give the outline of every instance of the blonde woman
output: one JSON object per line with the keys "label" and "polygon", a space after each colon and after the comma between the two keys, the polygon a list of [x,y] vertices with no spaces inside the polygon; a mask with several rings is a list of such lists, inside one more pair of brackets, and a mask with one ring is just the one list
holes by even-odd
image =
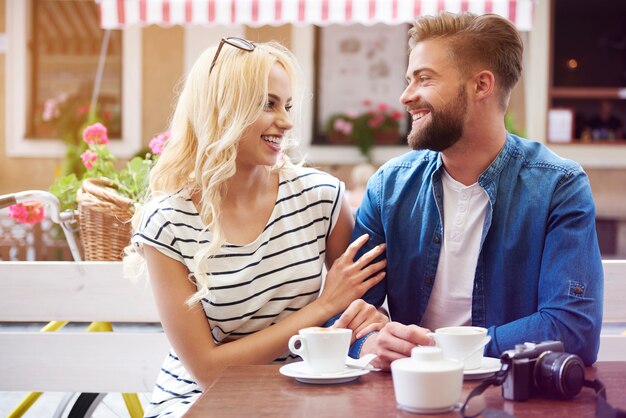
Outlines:
{"label": "blonde woman", "polygon": [[[365,235],[349,246],[353,223],[349,205],[344,200],[344,184],[326,173],[292,164],[284,153],[290,144],[287,134],[292,128],[290,112],[296,91],[297,66],[291,53],[277,43],[257,44],[238,38],[224,38],[218,47],[206,50],[193,66],[180,95],[171,125],[171,137],[150,177],[151,200],[138,215],[133,246],[145,259],[163,327],[173,347],[162,367],[147,416],[180,416],[208,385],[229,365],[293,361],[287,350],[288,338],[303,327],[320,325],[349,307],[352,328],[361,334],[379,326],[379,315],[374,308],[356,300],[384,277],[385,261],[369,264],[384,252],[383,244],[353,262],[356,252],[369,238]],[[329,269],[321,292],[324,262]]]}

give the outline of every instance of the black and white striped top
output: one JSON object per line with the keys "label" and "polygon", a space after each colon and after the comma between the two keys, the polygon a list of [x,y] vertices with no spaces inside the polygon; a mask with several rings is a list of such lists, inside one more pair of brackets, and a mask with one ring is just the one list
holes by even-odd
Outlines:
{"label": "black and white striped top", "polygon": [[[322,282],[322,272],[326,248],[326,240],[337,220],[344,191],[344,184],[331,175],[309,168],[298,167],[280,172],[277,201],[267,224],[257,239],[246,245],[224,245],[219,254],[209,262],[209,284],[210,295],[201,302],[212,331],[214,341],[218,344],[225,340],[237,339],[268,327],[313,301],[318,295]],[[194,254],[211,240],[211,231],[202,232],[204,226],[197,211],[188,194],[180,192],[171,196],[154,200],[146,208],[140,226],[133,238],[133,243],[153,246],[164,254],[185,264],[190,272],[194,273]],[[200,389],[185,370],[175,353],[171,351],[164,363],[153,394],[152,407],[145,416],[180,416],[200,393]],[[276,362],[289,361],[291,357],[285,353]]]}

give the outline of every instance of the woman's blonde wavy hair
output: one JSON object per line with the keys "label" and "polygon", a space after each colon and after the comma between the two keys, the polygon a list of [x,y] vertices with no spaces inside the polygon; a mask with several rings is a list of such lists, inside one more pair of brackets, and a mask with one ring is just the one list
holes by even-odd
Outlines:
{"label": "woman's blonde wavy hair", "polygon": [[[211,243],[194,255],[195,279],[198,290],[188,301],[190,305],[209,295],[209,265],[211,257],[218,252],[226,240],[220,224],[220,213],[227,182],[236,172],[237,146],[245,130],[261,116],[268,98],[268,82],[270,70],[277,62],[285,69],[292,83],[293,103],[292,117],[297,118],[302,89],[300,85],[301,71],[292,53],[277,42],[257,43],[253,51],[244,51],[227,44],[223,45],[214,67],[209,75],[209,69],[217,49],[213,47],[204,51],[196,61],[186,79],[170,124],[170,137],[159,160],[150,172],[149,195],[153,197],[172,194],[182,189],[188,190],[190,194],[200,193],[200,217],[212,235]],[[137,277],[145,271],[145,262],[132,246],[126,248],[125,270],[127,277]],[[283,156],[272,170],[286,169],[294,167],[286,152],[296,144],[292,138],[288,137],[283,140]],[[133,216],[133,229],[137,228],[143,213],[141,207]]]}

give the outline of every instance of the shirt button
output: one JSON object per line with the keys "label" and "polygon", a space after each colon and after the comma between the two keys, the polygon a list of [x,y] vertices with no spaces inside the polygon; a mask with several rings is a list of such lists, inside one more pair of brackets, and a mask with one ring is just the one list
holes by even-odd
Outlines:
{"label": "shirt button", "polygon": [[427,286],[431,286],[433,283],[433,279],[431,278],[427,278],[424,280],[424,284],[429,285]]}
{"label": "shirt button", "polygon": [[455,221],[455,224],[459,226],[463,223],[463,219],[461,217],[457,217]]}
{"label": "shirt button", "polygon": [[583,290],[582,287],[578,286],[577,286],[572,289],[573,293],[577,295],[581,295],[583,294]]}
{"label": "shirt button", "polygon": [[433,242],[438,244],[439,242],[440,244],[441,240],[439,236],[435,236],[433,239]]}
{"label": "shirt button", "polygon": [[467,200],[469,196],[468,193],[464,192],[462,192],[460,197],[461,197],[462,200]]}

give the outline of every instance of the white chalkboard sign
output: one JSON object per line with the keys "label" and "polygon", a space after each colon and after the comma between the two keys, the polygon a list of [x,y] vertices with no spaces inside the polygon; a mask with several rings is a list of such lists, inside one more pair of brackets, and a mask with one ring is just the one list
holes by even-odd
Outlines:
{"label": "white chalkboard sign", "polygon": [[318,132],[322,135],[325,123],[331,115],[339,113],[360,113],[366,110],[363,101],[370,101],[374,106],[384,103],[395,109],[404,110],[398,100],[406,85],[405,76],[408,60],[408,31],[411,25],[402,25],[392,26],[380,24],[375,26],[352,25],[332,25],[318,29],[318,62],[316,99],[317,105],[316,111]]}

